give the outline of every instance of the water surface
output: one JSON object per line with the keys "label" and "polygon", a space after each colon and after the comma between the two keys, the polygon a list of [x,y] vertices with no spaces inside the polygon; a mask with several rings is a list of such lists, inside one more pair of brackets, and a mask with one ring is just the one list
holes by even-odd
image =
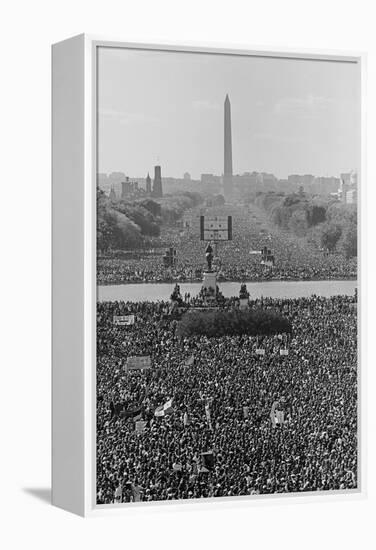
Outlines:
{"label": "water surface", "polygon": [[[318,281],[282,281],[250,282],[246,283],[251,298],[269,297],[276,298],[291,298],[306,297],[314,294],[326,297],[337,295],[353,295],[358,282],[354,280],[320,280]],[[143,284],[123,284],[98,286],[97,301],[151,301],[168,300],[176,283],[147,283]],[[225,297],[238,296],[241,282],[220,282],[219,287]],[[187,292],[194,296],[198,294],[202,286],[200,282],[180,283],[180,288],[183,295]]]}

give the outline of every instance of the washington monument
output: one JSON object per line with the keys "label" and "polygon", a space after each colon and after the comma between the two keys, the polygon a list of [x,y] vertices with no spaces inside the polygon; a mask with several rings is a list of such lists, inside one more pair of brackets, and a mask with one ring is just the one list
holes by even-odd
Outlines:
{"label": "washington monument", "polygon": [[224,194],[226,201],[231,199],[233,191],[233,178],[232,155],[232,146],[231,123],[231,106],[229,98],[227,93],[224,104],[224,169],[223,184]]}

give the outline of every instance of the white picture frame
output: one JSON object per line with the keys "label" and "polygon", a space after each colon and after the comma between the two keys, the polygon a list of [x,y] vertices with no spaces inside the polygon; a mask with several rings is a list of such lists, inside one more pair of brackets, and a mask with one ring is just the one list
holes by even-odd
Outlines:
{"label": "white picture frame", "polygon": [[[52,267],[53,278],[52,291],[53,305],[52,320],[52,499],[54,505],[83,516],[122,512],[129,513],[129,505],[95,505],[95,447],[96,283],[96,50],[100,46],[155,50],[250,55],[307,59],[347,60],[358,64],[362,91],[361,112],[361,141],[360,178],[362,191],[358,197],[358,239],[360,244],[364,226],[364,203],[366,194],[365,155],[365,54],[304,50],[277,50],[247,46],[243,48],[220,44],[164,44],[130,43],[99,38],[83,34],[52,45],[52,222],[53,242]],[[366,414],[365,385],[366,374],[362,359],[365,346],[365,331],[361,328],[365,317],[365,280],[364,259],[361,254],[358,263],[358,288],[361,306],[358,321],[359,344],[358,349],[358,469],[359,487],[353,491],[300,494],[275,494],[270,496],[213,498],[199,501],[172,501],[146,504],[147,506],[192,507],[207,507],[227,505],[236,506],[262,505],[270,501],[287,502],[303,500],[364,498],[366,494],[366,454],[363,434]],[[143,503],[132,504],[132,510],[142,511]]]}

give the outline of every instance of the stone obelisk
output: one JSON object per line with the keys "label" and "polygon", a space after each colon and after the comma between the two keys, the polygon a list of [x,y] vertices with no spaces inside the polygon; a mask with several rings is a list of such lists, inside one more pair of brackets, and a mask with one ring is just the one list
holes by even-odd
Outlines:
{"label": "stone obelisk", "polygon": [[224,195],[227,202],[231,201],[233,193],[233,179],[232,156],[232,146],[231,123],[231,106],[229,98],[227,93],[224,104],[224,166],[223,185]]}

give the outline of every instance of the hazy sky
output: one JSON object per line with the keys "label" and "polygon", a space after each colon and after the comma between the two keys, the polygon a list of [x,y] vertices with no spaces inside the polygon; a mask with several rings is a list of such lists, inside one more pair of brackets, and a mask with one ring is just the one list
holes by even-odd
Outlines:
{"label": "hazy sky", "polygon": [[195,178],[199,178],[201,173],[223,174],[223,106],[226,93],[230,96],[232,115],[233,174],[252,170],[270,172],[281,178],[293,173],[321,175],[335,175],[358,168],[359,144],[359,120],[360,90],[357,65],[348,63],[185,53],[144,51],[124,49],[100,48],[98,63],[98,172],[122,171],[131,177],[144,177],[148,171],[152,174],[154,164],[162,164],[162,176],[181,177],[186,170]]}

